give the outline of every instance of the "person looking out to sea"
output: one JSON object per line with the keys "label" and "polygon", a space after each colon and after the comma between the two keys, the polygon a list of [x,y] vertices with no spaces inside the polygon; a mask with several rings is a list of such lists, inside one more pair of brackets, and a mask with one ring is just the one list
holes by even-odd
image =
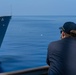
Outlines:
{"label": "person looking out to sea", "polygon": [[59,28],[60,30],[61,36],[61,40],[55,41],[50,43],[48,47],[47,58],[47,63],[49,66],[48,75],[76,75],[76,24],[73,22],[65,22],[63,26]]}

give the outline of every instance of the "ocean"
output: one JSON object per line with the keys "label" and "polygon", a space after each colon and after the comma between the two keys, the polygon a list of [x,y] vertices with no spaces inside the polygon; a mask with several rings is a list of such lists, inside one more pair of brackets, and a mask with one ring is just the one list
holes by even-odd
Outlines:
{"label": "ocean", "polygon": [[47,65],[46,63],[47,49],[50,42],[55,41],[60,39],[60,32],[59,27],[60,27],[65,23],[63,22],[70,21],[76,22],[76,16],[12,16],[12,18],[10,22],[5,36],[1,47],[0,50],[0,60],[1,64],[0,65],[4,72],[8,72],[13,71],[21,70],[25,69],[38,67]]}

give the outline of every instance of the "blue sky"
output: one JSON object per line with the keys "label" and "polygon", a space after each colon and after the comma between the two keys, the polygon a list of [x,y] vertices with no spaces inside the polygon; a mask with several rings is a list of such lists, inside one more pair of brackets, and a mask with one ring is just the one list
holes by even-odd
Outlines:
{"label": "blue sky", "polygon": [[11,6],[12,8],[12,14],[15,15],[76,15],[76,0],[0,0],[0,15],[4,15],[9,14],[7,15],[11,14]]}

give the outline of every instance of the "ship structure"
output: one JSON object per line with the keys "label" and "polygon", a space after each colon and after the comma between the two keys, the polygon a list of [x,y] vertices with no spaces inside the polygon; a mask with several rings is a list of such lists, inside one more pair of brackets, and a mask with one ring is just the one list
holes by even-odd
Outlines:
{"label": "ship structure", "polygon": [[7,28],[11,18],[11,16],[0,16],[0,48],[3,41]]}

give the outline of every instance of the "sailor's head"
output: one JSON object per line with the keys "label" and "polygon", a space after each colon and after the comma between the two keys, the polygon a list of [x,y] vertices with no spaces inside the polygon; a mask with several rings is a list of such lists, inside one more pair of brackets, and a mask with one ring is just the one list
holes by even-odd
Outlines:
{"label": "sailor's head", "polygon": [[62,27],[59,28],[62,35],[61,34],[61,38],[64,38],[69,36],[76,37],[76,24],[73,22],[65,22]]}

